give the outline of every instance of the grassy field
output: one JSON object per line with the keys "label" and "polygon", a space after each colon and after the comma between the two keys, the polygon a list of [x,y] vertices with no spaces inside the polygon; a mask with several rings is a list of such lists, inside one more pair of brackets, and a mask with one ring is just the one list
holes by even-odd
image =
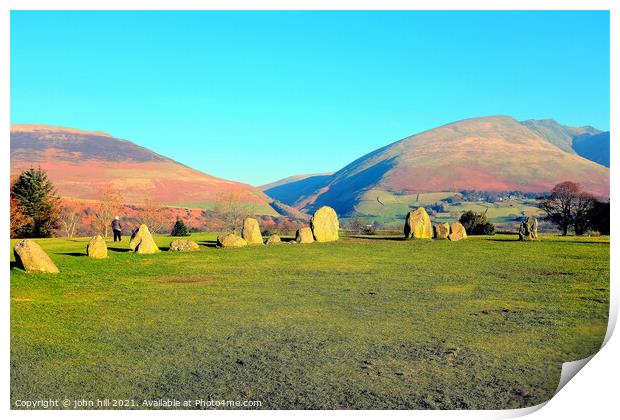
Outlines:
{"label": "grassy field", "polygon": [[[458,196],[462,194],[448,192],[401,195],[379,190],[368,190],[361,198],[355,209],[355,214],[346,220],[358,218],[369,223],[376,221],[387,227],[402,227],[403,217],[409,210],[422,206],[428,207],[450,197]],[[438,223],[451,222],[458,219],[462,213],[469,210],[480,213],[485,213],[490,221],[501,226],[508,225],[518,225],[524,216],[535,216],[542,220],[543,213],[537,206],[537,201],[533,199],[512,199],[491,203],[484,201],[465,201],[449,203],[447,211],[433,215],[433,221]]]}
{"label": "grassy field", "polygon": [[[51,398],[130,399],[141,405],[142,400],[162,398],[191,399],[261,400],[263,408],[328,408],[498,409],[532,406],[550,398],[558,383],[562,362],[583,358],[597,351],[606,331],[609,296],[609,238],[543,238],[538,243],[518,242],[515,236],[476,237],[463,242],[433,241],[405,241],[389,237],[347,237],[336,243],[228,249],[213,249],[215,234],[196,234],[192,237],[202,245],[200,252],[179,254],[135,255],[126,251],[127,238],[119,246],[109,242],[110,258],[95,261],[84,256],[86,240],[43,239],[38,241],[62,270],[58,275],[27,274],[16,268],[11,268],[11,401]],[[171,237],[155,237],[161,247],[167,246]]]}

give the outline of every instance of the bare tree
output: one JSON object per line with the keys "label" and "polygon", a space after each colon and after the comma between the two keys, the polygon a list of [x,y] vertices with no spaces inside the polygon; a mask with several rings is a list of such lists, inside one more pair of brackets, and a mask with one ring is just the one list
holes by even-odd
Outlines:
{"label": "bare tree", "polygon": [[10,238],[15,238],[20,237],[24,230],[28,230],[33,221],[31,217],[25,215],[25,211],[19,200],[18,200],[12,196],[10,198]]}
{"label": "bare tree", "polygon": [[352,232],[357,234],[361,233],[364,226],[363,222],[357,218],[355,218],[348,223],[348,229]]}
{"label": "bare tree", "polygon": [[67,205],[62,205],[60,213],[60,221],[64,231],[67,238],[71,238],[74,236],[77,225],[80,219],[80,213],[76,209],[72,207]]}
{"label": "bare tree", "polygon": [[576,234],[580,235],[584,233],[588,226],[587,214],[592,207],[594,198],[589,194],[581,192],[581,188],[579,184],[568,181],[556,185],[552,190],[550,195],[539,203],[539,207],[547,214],[547,219],[558,226],[564,236],[567,235],[568,231],[571,226],[575,229]]}
{"label": "bare tree", "polygon": [[111,187],[106,187],[101,190],[101,198],[94,211],[92,224],[96,232],[107,238],[111,222],[121,211],[123,207],[123,199],[120,191]]}
{"label": "bare tree", "polygon": [[572,224],[576,235],[582,235],[592,226],[591,219],[592,211],[597,203],[596,198],[591,194],[582,191],[575,199]]}
{"label": "bare tree", "polygon": [[214,211],[220,214],[224,222],[224,227],[228,230],[235,232],[240,229],[243,219],[249,215],[253,214],[253,207],[240,193],[234,192],[221,193],[214,207]]}
{"label": "bare tree", "polygon": [[169,230],[171,226],[167,217],[163,210],[162,206],[157,204],[152,199],[149,198],[145,199],[139,216],[140,222],[146,224],[151,232],[161,233],[166,230]]}

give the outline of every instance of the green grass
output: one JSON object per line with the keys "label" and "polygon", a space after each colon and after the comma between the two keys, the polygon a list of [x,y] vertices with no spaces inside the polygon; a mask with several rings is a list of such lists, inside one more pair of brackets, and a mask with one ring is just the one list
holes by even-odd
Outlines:
{"label": "green grass", "polygon": [[[52,398],[89,399],[191,399],[262,400],[262,408],[442,408],[500,409],[535,405],[549,399],[557,386],[562,362],[584,358],[598,350],[606,330],[609,296],[609,238],[544,238],[538,242],[518,242],[514,236],[499,235],[452,243],[447,241],[403,241],[387,237],[349,237],[336,243],[219,249],[206,246],[194,253],[134,255],[109,242],[110,258],[96,261],[83,256],[87,239],[50,239],[38,240],[62,271],[57,275],[27,274],[16,268],[11,268],[11,401]],[[195,234],[192,239],[210,246],[216,234]],[[155,237],[160,246],[167,246],[171,237]]]}
{"label": "green grass", "polygon": [[434,204],[446,198],[461,194],[448,192],[413,194],[409,195],[401,194],[396,194],[385,191],[372,189],[364,193],[355,207],[356,215],[389,224],[394,222],[401,223],[404,216],[412,207],[425,206]]}
{"label": "green grass", "polygon": [[[350,220],[358,218],[369,223],[376,221],[387,227],[402,227],[404,216],[413,208],[421,206],[430,206],[450,197],[459,196],[459,193],[445,192],[404,195],[394,194],[389,192],[372,189],[363,194],[355,208],[355,214],[344,220]],[[465,201],[448,204],[447,212],[438,213],[432,217],[433,221],[438,223],[449,222],[459,219],[462,213],[470,210],[476,212],[481,213],[485,212],[490,222],[502,225],[507,224],[515,224],[515,219],[521,220],[524,213],[527,217],[531,215],[541,218],[544,214],[537,206],[537,201],[533,199],[520,199],[518,200],[507,200],[490,203],[482,201]]]}

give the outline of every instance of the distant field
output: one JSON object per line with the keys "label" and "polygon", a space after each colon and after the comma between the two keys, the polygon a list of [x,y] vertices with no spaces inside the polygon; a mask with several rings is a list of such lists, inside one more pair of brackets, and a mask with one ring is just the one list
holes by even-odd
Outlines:
{"label": "distant field", "polygon": [[[208,210],[215,210],[217,204],[213,201],[179,201],[175,202],[162,203],[167,206],[176,207],[199,209]],[[243,205],[247,212],[252,214],[274,216],[279,216],[278,212],[275,211],[272,207],[264,205],[260,203],[245,203]]]}
{"label": "distant field", "polygon": [[[461,194],[450,192],[426,193],[407,195],[401,195],[379,190],[369,190],[363,195],[355,209],[356,215],[345,219],[359,218],[370,223],[376,221],[386,226],[399,227],[404,223],[404,218],[408,211],[414,208],[422,206],[430,206],[450,197],[459,196]],[[528,199],[509,200],[493,203],[478,201],[466,201],[448,204],[448,211],[439,213],[432,217],[433,221],[440,222],[449,222],[458,220],[463,212],[470,210],[477,212],[485,212],[490,221],[497,224],[516,223],[525,216],[533,215],[539,217],[544,215],[536,205],[536,200]]]}
{"label": "distant field", "polygon": [[164,203],[165,205],[173,207],[196,208],[198,208],[206,210],[213,210],[215,207],[215,202],[196,202],[181,201],[177,202],[172,202]]}
{"label": "distant field", "polygon": [[[61,269],[60,275],[35,275],[11,268],[11,400],[65,398],[142,400],[160,398],[195,399],[262,400],[262,408],[386,408],[495,409],[531,406],[549,399],[557,386],[562,362],[580,359],[597,352],[606,331],[609,297],[609,238],[543,237],[539,243],[518,242],[514,236],[475,237],[463,242],[433,241],[403,241],[396,237],[347,237],[336,243],[229,249],[212,249],[216,233],[194,234],[192,238],[204,246],[196,253],[141,255],[125,252],[127,238],[120,245],[109,242],[110,256],[107,260],[91,260],[83,255],[87,239],[51,239],[37,240]],[[165,248],[172,238],[158,235],[157,243]]]}
{"label": "distant field", "polygon": [[493,203],[479,202],[462,202],[449,205],[448,213],[438,213],[436,217],[436,221],[441,221],[458,220],[461,214],[467,211],[473,211],[479,213],[486,213],[487,218],[492,222],[496,224],[503,224],[510,223],[517,225],[525,216],[535,216],[541,219],[545,214],[536,206],[536,200],[508,200],[506,201]]}

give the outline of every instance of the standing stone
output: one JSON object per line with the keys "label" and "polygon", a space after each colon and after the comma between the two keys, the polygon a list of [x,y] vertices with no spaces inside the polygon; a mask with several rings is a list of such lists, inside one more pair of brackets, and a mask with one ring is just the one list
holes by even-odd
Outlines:
{"label": "standing stone", "polygon": [[404,229],[405,240],[413,238],[418,239],[432,239],[433,233],[430,219],[424,207],[420,207],[415,210],[411,211],[407,214]]}
{"label": "standing stone", "polygon": [[526,220],[523,221],[519,229],[519,240],[525,241],[526,240],[537,240],[538,238],[537,234],[538,224],[537,218],[533,216],[529,216]]}
{"label": "standing stone", "polygon": [[89,257],[97,259],[103,259],[108,257],[107,246],[105,241],[100,234],[91,238],[87,245],[86,252]]}
{"label": "standing stone", "polygon": [[217,247],[222,247],[226,248],[227,247],[236,248],[243,247],[247,245],[247,241],[241,237],[233,233],[225,234],[217,236]]}
{"label": "standing stone", "polygon": [[141,224],[138,230],[134,232],[131,239],[129,244],[129,248],[136,253],[143,254],[152,254],[160,252],[148,228],[145,224]]}
{"label": "standing stone", "polygon": [[50,258],[37,243],[31,240],[26,239],[17,242],[14,248],[14,254],[17,265],[19,266],[28,272],[53,273],[59,273],[59,270]]}
{"label": "standing stone", "polygon": [[314,242],[314,239],[312,231],[310,227],[305,227],[298,229],[296,232],[296,236],[295,240],[296,242],[301,244]]}
{"label": "standing stone", "polygon": [[312,217],[310,223],[314,238],[318,242],[327,242],[339,240],[339,222],[338,217],[334,209],[328,206],[323,206],[316,211]]}
{"label": "standing stone", "polygon": [[244,219],[243,223],[242,232],[242,238],[250,245],[263,245],[263,240],[259,225],[257,220],[249,217]]}
{"label": "standing stone", "polygon": [[466,239],[467,237],[466,229],[464,227],[460,222],[455,222],[450,225],[450,233],[447,238],[451,241],[456,241]]}
{"label": "standing stone", "polygon": [[437,239],[447,239],[450,232],[450,225],[447,223],[444,223],[440,224],[434,224],[433,226],[434,234],[434,238]]}
{"label": "standing stone", "polygon": [[169,246],[169,252],[178,252],[191,251],[195,251],[199,249],[199,245],[195,242],[191,240],[187,239],[179,239],[171,242]]}
{"label": "standing stone", "polygon": [[281,244],[282,242],[280,236],[276,234],[273,234],[269,236],[265,243],[267,245],[274,245]]}

